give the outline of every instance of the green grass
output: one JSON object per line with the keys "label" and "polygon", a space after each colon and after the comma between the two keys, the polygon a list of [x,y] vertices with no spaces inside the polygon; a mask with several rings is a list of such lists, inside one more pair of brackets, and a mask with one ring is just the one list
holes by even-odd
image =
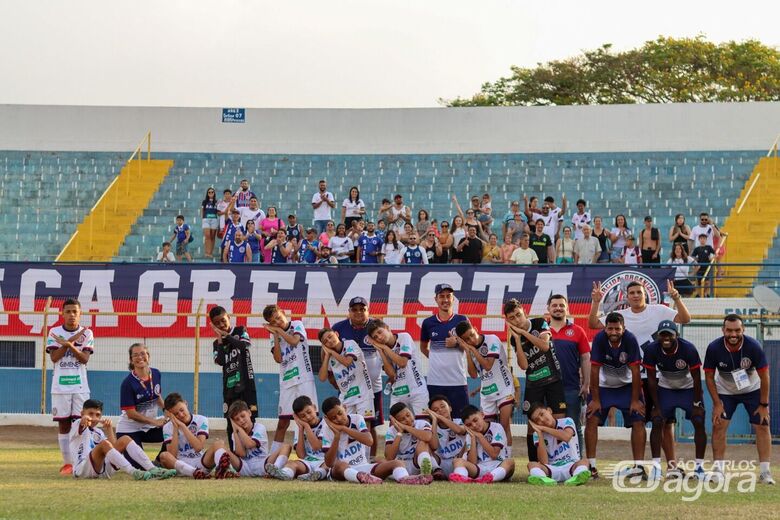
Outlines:
{"label": "green grass", "polygon": [[196,481],[182,477],[165,481],[135,482],[122,473],[109,480],[80,481],[57,475],[60,461],[58,449],[12,447],[0,450],[0,518],[131,518],[135,519],[178,518],[196,519],[205,518],[409,518],[477,520],[543,518],[620,518],[624,520],[682,518],[709,518],[740,517],[744,519],[776,518],[780,509],[780,489],[759,484],[755,493],[704,493],[697,502],[682,502],[681,495],[657,490],[651,493],[620,493],[613,490],[611,481],[604,478],[577,488],[541,488],[525,484],[525,463],[518,459],[521,470],[510,483],[488,485],[460,485],[438,482],[428,487],[406,487],[388,482],[381,486],[361,486],[353,484],[325,482],[282,482],[263,479],[249,479]]}

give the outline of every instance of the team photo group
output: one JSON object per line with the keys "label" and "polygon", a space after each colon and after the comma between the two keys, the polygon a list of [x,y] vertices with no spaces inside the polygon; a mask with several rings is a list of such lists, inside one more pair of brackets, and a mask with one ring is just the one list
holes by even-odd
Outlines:
{"label": "team photo group", "polygon": [[[770,471],[769,368],[761,343],[746,334],[741,316],[730,314],[722,322],[722,335],[701,349],[681,336],[679,326],[690,322],[691,317],[672,281],[665,287],[674,305],[650,304],[642,282],[629,282],[624,289],[625,309],[603,313],[601,284],[594,282],[588,324],[593,336],[572,320],[566,295],[551,294],[544,317],[531,317],[516,298],[502,302],[508,341],[480,331],[466,316],[457,313],[455,288],[443,282],[435,287],[436,310],[422,322],[418,343],[408,331],[393,330],[383,320],[371,317],[369,302],[361,296],[350,299],[348,317],[316,332],[321,347],[309,346],[310,331],[274,304],[262,311],[274,361],[279,365],[278,422],[272,435],[259,420],[250,335],[223,307],[212,307],[207,321],[214,334],[213,361],[222,368],[223,413],[228,425],[225,439],[210,437],[209,419],[192,411],[186,399],[174,389],[163,390],[161,375],[146,344],[134,343],[128,349],[129,372],[119,388],[121,416],[116,424],[103,415],[103,403],[90,393],[86,370],[96,342],[90,329],[81,325],[81,303],[71,298],[62,305],[62,324],[50,330],[45,348],[54,364],[51,403],[63,464],[60,473],[78,478],[107,478],[121,470],[136,479],[261,477],[285,480],[333,480],[375,485],[388,481],[410,485],[426,485],[435,480],[486,484],[510,480],[525,464],[528,484],[578,486],[598,477],[599,430],[613,410],[620,413],[631,440],[624,475],[653,481],[684,478],[719,481],[726,470],[726,432],[737,408],[742,404],[754,431],[762,484],[775,484]],[[694,432],[695,460],[683,465],[675,450],[675,424],[678,417],[690,422]],[[518,406],[527,419],[526,446],[513,446],[512,415]],[[332,395],[318,395],[316,380],[332,384]],[[468,377],[480,380],[479,391],[469,394]],[[523,389],[514,372],[515,365],[525,373]],[[704,468],[709,443],[712,465]],[[648,432],[651,462],[645,458]],[[159,450],[152,459],[143,448]],[[289,429],[293,434],[292,445],[285,440]],[[705,391],[712,405],[705,408]],[[388,400],[389,417],[382,412]],[[384,443],[377,431],[383,425]]]}

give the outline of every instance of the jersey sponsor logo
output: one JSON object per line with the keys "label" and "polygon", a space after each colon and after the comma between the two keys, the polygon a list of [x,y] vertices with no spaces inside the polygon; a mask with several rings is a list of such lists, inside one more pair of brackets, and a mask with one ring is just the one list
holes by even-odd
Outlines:
{"label": "jersey sponsor logo", "polygon": [[498,392],[498,388],[497,384],[494,383],[486,387],[481,390],[482,395],[489,395]]}
{"label": "jersey sponsor logo", "polygon": [[646,298],[648,304],[656,304],[661,303],[661,292],[658,286],[654,280],[646,275],[640,272],[632,270],[626,270],[617,273],[606,279],[601,285],[601,291],[603,296],[602,303],[603,309],[605,314],[624,309],[628,307],[627,296],[627,285],[635,281],[641,283],[645,290]]}
{"label": "jersey sponsor logo", "polygon": [[359,395],[360,393],[360,389],[358,386],[354,386],[350,388],[349,388],[345,394],[345,399],[348,398]]}
{"label": "jersey sponsor logo", "polygon": [[59,384],[68,386],[71,385],[80,385],[81,383],[80,375],[71,375],[69,376],[60,376],[58,380]]}
{"label": "jersey sponsor logo", "polygon": [[687,365],[686,361],[682,359],[678,359],[675,363],[675,367],[678,369],[684,369],[688,366]]}
{"label": "jersey sponsor logo", "polygon": [[299,376],[299,371],[298,367],[294,367],[293,369],[286,371],[283,375],[283,381],[286,381]]}

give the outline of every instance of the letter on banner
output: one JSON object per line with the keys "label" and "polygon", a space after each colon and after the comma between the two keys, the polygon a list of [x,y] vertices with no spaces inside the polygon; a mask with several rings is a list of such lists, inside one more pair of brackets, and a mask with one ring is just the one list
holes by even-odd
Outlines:
{"label": "letter on banner", "polygon": [[[472,283],[472,290],[477,291],[483,291],[487,290],[486,315],[501,315],[503,311],[503,304],[506,291],[518,293],[522,291],[525,275],[524,273],[513,273],[489,271],[476,271],[474,275]],[[481,331],[503,331],[505,328],[505,321],[501,318],[490,318],[482,320]]]}
{"label": "letter on banner", "polygon": [[[372,289],[376,283],[378,272],[365,272],[356,274],[339,303],[336,302],[327,272],[317,272],[311,271],[306,273],[307,295],[306,315],[328,315],[330,324],[344,319],[348,312],[349,300],[357,296],[362,296],[370,302]],[[305,327],[319,329],[324,326],[324,317],[314,317],[303,319]]]}
{"label": "letter on banner", "polygon": [[[43,283],[46,288],[61,288],[62,275],[56,270],[52,269],[28,269],[21,275],[19,297],[19,311],[34,311],[37,288],[38,283]],[[40,333],[43,326],[43,314],[26,314],[20,313],[19,318],[21,322],[31,327],[30,333]],[[53,325],[57,320],[56,314],[49,317],[49,325]]]}
{"label": "letter on banner", "polygon": [[568,287],[571,283],[574,272],[539,273],[536,277],[536,283],[537,289],[530,311],[530,315],[543,315],[546,311],[548,298],[553,294],[561,294],[568,297],[567,293]]}
{"label": "letter on banner", "polygon": [[[393,314],[400,315],[404,314],[404,298],[407,286],[410,284],[412,273],[408,272],[388,272],[387,280],[388,292],[388,297],[387,314]],[[389,326],[391,330],[406,330],[406,318],[387,318],[383,321]]]}
{"label": "letter on banner", "polygon": [[[153,303],[155,299],[155,286],[161,285],[163,289],[176,289],[167,291],[160,290],[158,300],[163,314],[175,314],[177,310],[180,275],[174,270],[150,270],[144,272],[139,278],[137,309],[137,313],[153,313]],[[147,316],[138,315],[138,322],[142,327],[159,328],[165,328],[173,326],[177,320],[177,316],[173,315],[169,316]]]}
{"label": "letter on banner", "polygon": [[[233,309],[233,304],[232,299],[234,294],[236,277],[234,273],[228,269],[204,269],[204,270],[191,270],[191,281],[193,285],[192,294],[192,309],[193,313],[197,310],[200,300],[203,299],[203,305],[202,310],[205,314],[206,310],[210,304],[218,305],[223,307],[230,313]],[[195,327],[195,317],[191,315],[188,319],[188,327]],[[210,290],[210,284],[217,284],[217,289]]]}
{"label": "letter on banner", "polygon": [[[110,313],[114,312],[111,285],[114,279],[115,274],[115,270],[81,270],[79,280],[82,285],[78,298],[82,306],[82,311],[91,311],[96,310],[100,313]],[[116,327],[118,323],[118,316],[114,315],[97,315],[95,322],[95,326],[109,327]],[[93,326],[93,316],[89,314],[83,316],[82,325],[89,327]]]}
{"label": "letter on banner", "polygon": [[[2,293],[2,288],[0,284],[0,325],[8,325],[8,315],[4,311],[4,307]],[[4,281],[4,269],[0,269],[0,282]]]}
{"label": "letter on banner", "polygon": [[[435,300],[435,285],[442,283],[448,283],[456,290],[455,299],[453,311],[457,313],[458,306],[457,291],[461,289],[462,283],[462,276],[456,272],[440,271],[436,270],[425,275],[421,278],[419,287],[418,300],[424,307],[433,308],[434,312],[437,307]],[[417,319],[418,326],[421,326],[423,320],[431,315],[432,311],[426,310],[417,312],[422,317]]]}
{"label": "letter on banner", "polygon": [[[276,285],[277,289],[292,290],[294,287],[296,271],[252,271],[250,278],[250,282],[253,286],[252,292],[251,309],[252,314],[261,314],[266,305],[276,304],[278,301],[278,293],[274,292],[270,292],[269,287],[272,284]],[[261,316],[252,316],[247,319],[247,327],[262,327],[265,321]]]}

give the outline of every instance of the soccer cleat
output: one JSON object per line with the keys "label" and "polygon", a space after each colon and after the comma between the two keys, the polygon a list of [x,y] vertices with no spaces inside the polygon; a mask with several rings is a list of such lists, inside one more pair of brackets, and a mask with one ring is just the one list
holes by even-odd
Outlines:
{"label": "soccer cleat", "polygon": [[449,480],[450,482],[461,483],[468,483],[472,482],[472,479],[466,476],[461,475],[457,473],[453,473],[449,475]]}
{"label": "soccer cleat", "polygon": [[137,469],[133,471],[132,476],[134,480],[139,481],[147,481],[152,479],[153,477],[150,471],[145,471]]}
{"label": "soccer cleat", "polygon": [[631,479],[636,478],[641,478],[641,480],[647,480],[647,474],[644,466],[634,466],[632,467],[625,468],[620,471],[620,476]]}
{"label": "soccer cleat", "polygon": [[398,480],[398,484],[411,485],[429,485],[433,480],[431,475],[411,475],[402,478]]}
{"label": "soccer cleat", "polygon": [[[694,470],[693,474],[694,478],[695,478],[701,481],[705,481],[707,479],[707,475],[703,468],[701,466],[697,466]],[[668,478],[668,474],[667,472],[667,476]]]}
{"label": "soccer cleat", "polygon": [[435,481],[446,481],[447,477],[444,472],[440,467],[432,471],[432,476]]}
{"label": "soccer cleat", "polygon": [[724,477],[722,473],[718,471],[711,471],[713,472],[709,472],[706,476],[706,480],[710,482],[717,483],[718,483],[724,480]]}
{"label": "soccer cleat", "polygon": [[298,480],[309,481],[316,481],[323,480],[327,478],[327,473],[323,472],[318,469],[314,470],[298,477]]}
{"label": "soccer cleat", "polygon": [[371,485],[382,484],[383,480],[380,478],[372,475],[366,472],[358,472],[357,477],[358,482],[362,484],[367,484]]}
{"label": "soccer cleat", "polygon": [[553,479],[545,476],[540,476],[532,475],[528,477],[528,483],[533,485],[552,486],[556,486],[557,482]]}
{"label": "soccer cleat", "polygon": [[761,472],[759,477],[759,481],[765,484],[770,485],[775,485],[776,483],[772,476],[770,472],[766,471],[767,472]]}
{"label": "soccer cleat", "polygon": [[487,473],[481,477],[478,478],[473,481],[474,483],[483,484],[489,484],[494,482],[494,477],[491,473]]}
{"label": "soccer cleat", "polygon": [[64,476],[71,475],[72,475],[73,471],[73,466],[70,464],[65,464],[59,469],[59,474]]}
{"label": "soccer cleat", "polygon": [[282,471],[282,468],[279,468],[273,464],[266,464],[265,469],[266,473],[270,476],[277,479],[286,481],[293,480],[289,475]]}
{"label": "soccer cleat", "polygon": [[225,474],[223,478],[226,479],[233,479],[240,478],[240,474],[231,468]]}
{"label": "soccer cleat", "polygon": [[591,474],[591,478],[594,480],[598,480],[599,478],[599,473],[596,467],[594,466],[589,466],[589,470]]}
{"label": "soccer cleat", "polygon": [[571,486],[577,486],[585,484],[591,477],[590,471],[586,470],[574,475],[565,481],[564,480],[564,485]]}
{"label": "soccer cleat", "polygon": [[662,475],[661,468],[657,466],[653,465],[650,470],[647,480],[652,481],[660,481],[662,477]]}
{"label": "soccer cleat", "polygon": [[152,475],[152,479],[162,480],[174,477],[177,475],[177,471],[174,469],[169,470],[164,468],[156,467],[148,471]]}
{"label": "soccer cleat", "polygon": [[422,460],[420,468],[420,473],[423,475],[431,475],[432,471],[432,464],[430,458],[426,458]]}
{"label": "soccer cleat", "polygon": [[681,469],[677,467],[667,469],[666,478],[668,480],[681,479],[685,478],[685,472]]}
{"label": "soccer cleat", "polygon": [[226,478],[226,474],[230,471],[230,458],[228,454],[224,453],[220,458],[217,465],[215,469],[214,475],[216,479],[222,479]]}
{"label": "soccer cleat", "polygon": [[202,469],[199,468],[194,471],[193,475],[193,479],[199,480],[203,480],[210,479],[211,475]]}

